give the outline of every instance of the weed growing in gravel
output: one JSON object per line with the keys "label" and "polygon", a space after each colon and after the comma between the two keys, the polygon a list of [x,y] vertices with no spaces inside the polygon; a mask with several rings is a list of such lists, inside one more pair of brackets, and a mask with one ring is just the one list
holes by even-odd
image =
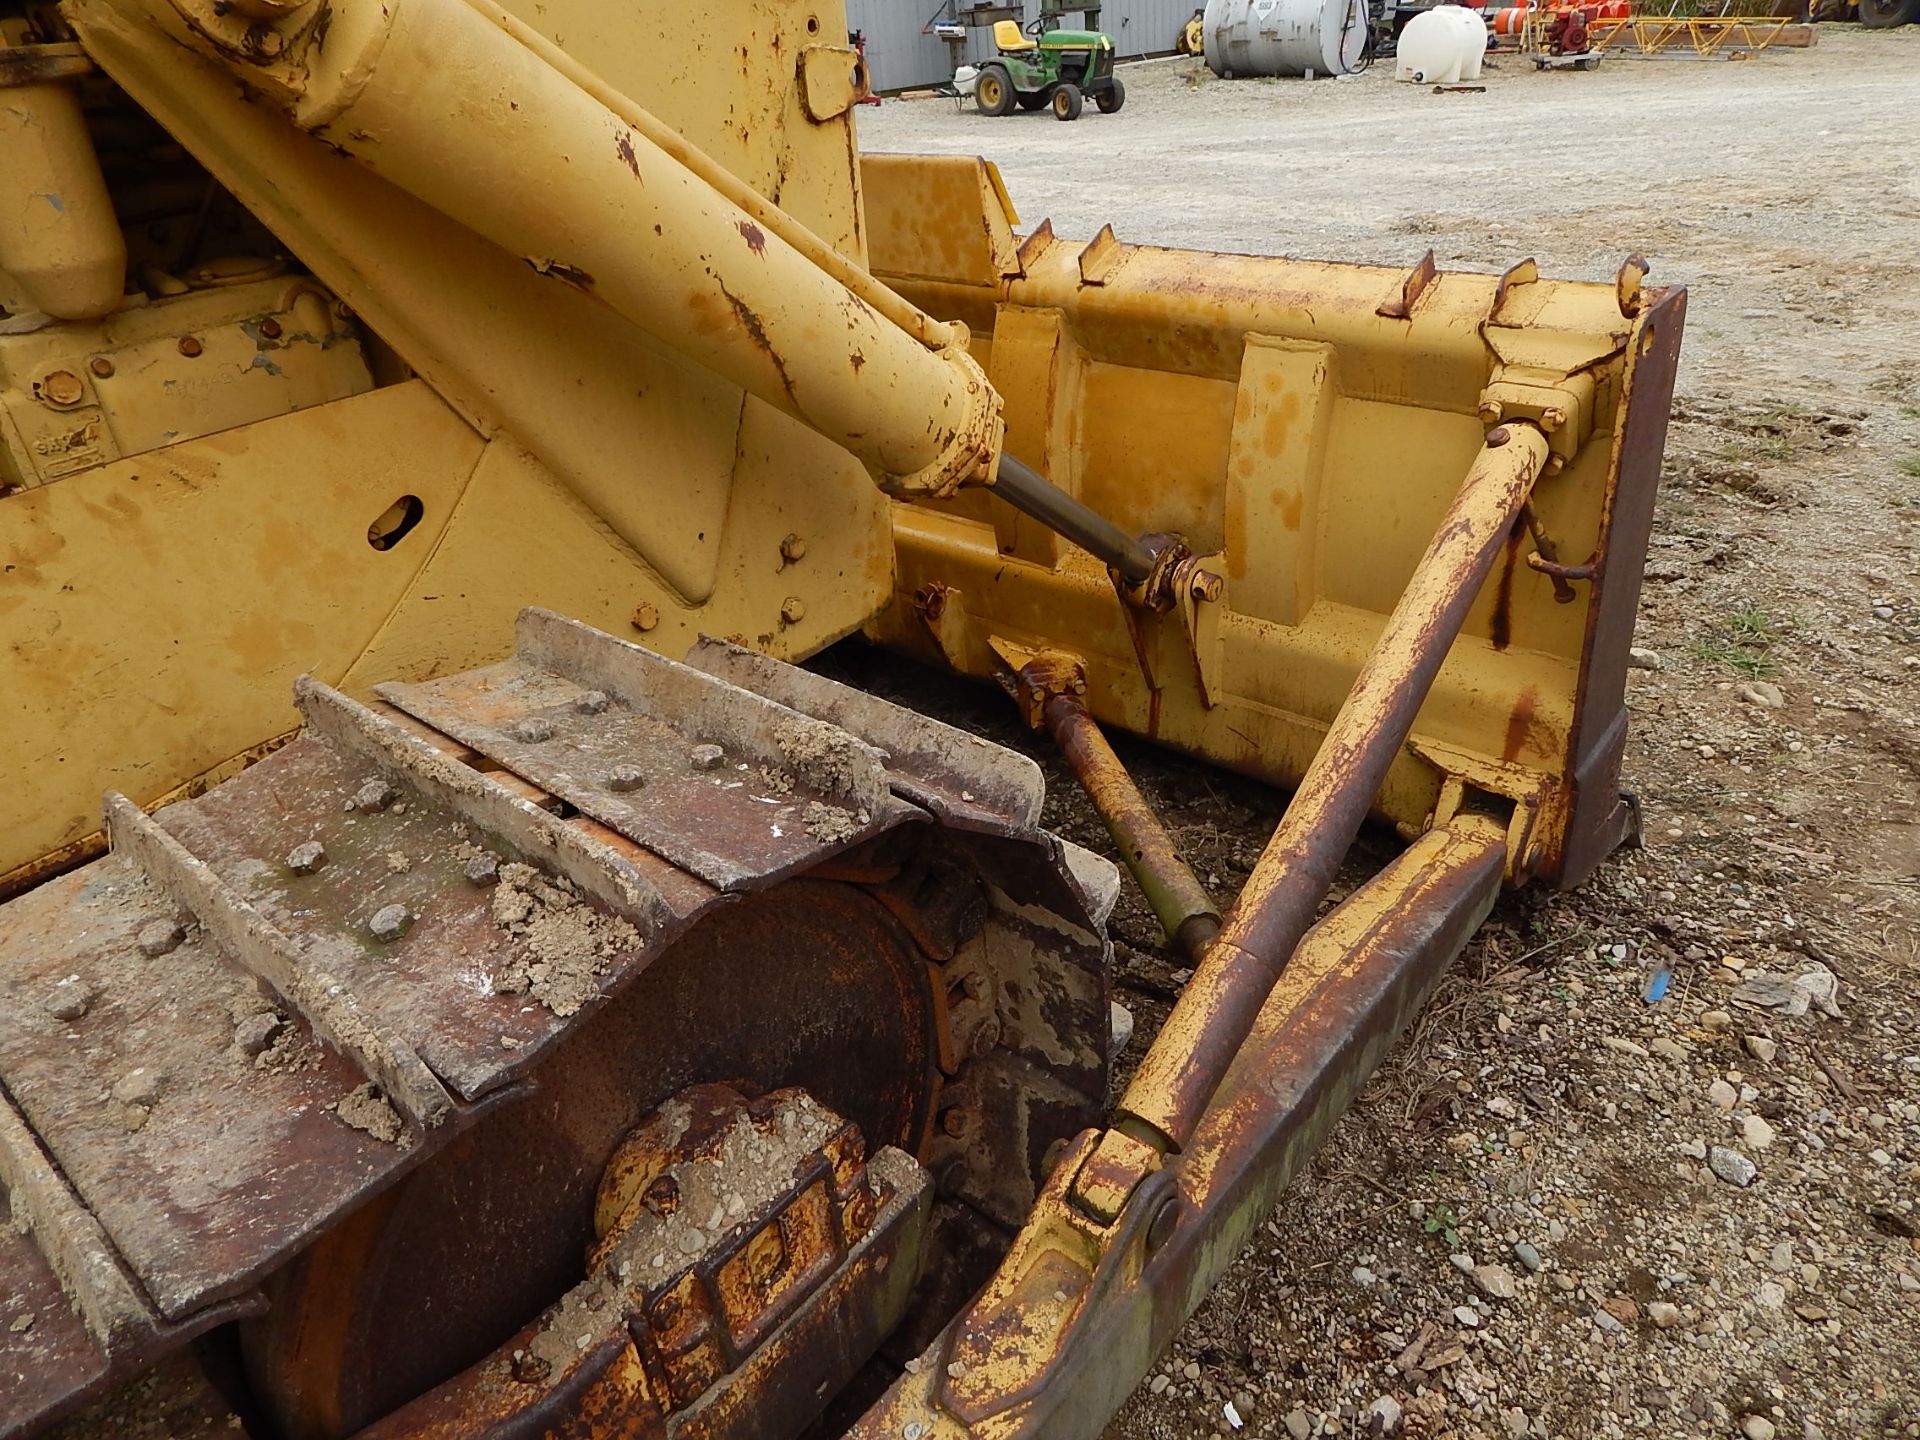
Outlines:
{"label": "weed growing in gravel", "polygon": [[1763,607],[1751,606],[1730,611],[1716,623],[1713,632],[1689,642],[1689,651],[1697,658],[1725,666],[1751,679],[1760,678],[1773,672],[1775,668],[1771,653],[1790,622],[1774,616]]}
{"label": "weed growing in gravel", "polygon": [[1428,1234],[1438,1234],[1451,1251],[1459,1251],[1462,1247],[1462,1239],[1459,1231],[1460,1219],[1451,1207],[1443,1205],[1430,1206],[1423,1222],[1423,1229]]}
{"label": "weed growing in gravel", "polygon": [[1900,463],[1900,468],[1907,475],[1914,478],[1920,478],[1920,455],[1906,457]]}

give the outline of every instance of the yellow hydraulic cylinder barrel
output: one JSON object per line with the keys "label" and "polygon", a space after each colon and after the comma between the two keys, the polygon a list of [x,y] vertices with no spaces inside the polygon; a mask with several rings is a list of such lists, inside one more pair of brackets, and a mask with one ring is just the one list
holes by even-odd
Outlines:
{"label": "yellow hydraulic cylinder barrel", "polygon": [[8,87],[0,81],[0,269],[12,277],[32,304],[49,315],[70,320],[97,318],[114,310],[122,299],[128,253],[77,98],[69,85],[57,82]]}
{"label": "yellow hydraulic cylinder barrel", "polygon": [[[942,493],[989,475],[1001,436],[998,396],[965,350],[962,328],[931,327],[954,342],[935,350],[888,318],[778,232],[801,227],[758,220],[650,136],[667,133],[657,122],[635,126],[467,0],[334,0],[323,35],[299,34],[302,13],[275,22],[297,32],[293,47],[255,60],[216,50],[221,59],[262,79],[299,124],[395,184],[525,260],[536,271],[588,293],[663,343],[794,417],[857,456],[885,489],[899,493]],[[199,9],[198,0],[174,0],[183,15]]]}

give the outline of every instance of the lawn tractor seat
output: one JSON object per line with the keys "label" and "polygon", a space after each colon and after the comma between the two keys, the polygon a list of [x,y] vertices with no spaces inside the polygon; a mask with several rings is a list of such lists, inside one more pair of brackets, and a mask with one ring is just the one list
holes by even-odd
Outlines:
{"label": "lawn tractor seat", "polygon": [[1035,40],[1023,35],[1017,21],[1004,19],[996,22],[993,27],[993,37],[997,50],[1002,53],[1022,52],[1037,48]]}

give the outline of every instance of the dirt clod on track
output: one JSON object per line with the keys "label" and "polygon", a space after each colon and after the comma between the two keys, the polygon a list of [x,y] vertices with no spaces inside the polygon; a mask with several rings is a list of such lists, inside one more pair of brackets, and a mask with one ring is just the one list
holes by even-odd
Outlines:
{"label": "dirt clod on track", "polygon": [[596,911],[569,889],[528,865],[515,863],[499,865],[490,907],[495,922],[523,941],[531,955],[524,962],[510,967],[494,979],[499,994],[529,994],[562,1018],[576,1013],[597,990],[598,978],[616,952],[640,944],[639,934],[628,921]]}
{"label": "dirt clod on track", "polygon": [[342,1122],[389,1144],[398,1143],[404,1133],[404,1125],[399,1115],[373,1084],[364,1082],[336,1103],[333,1110]]}
{"label": "dirt clod on track", "polygon": [[[1111,1427],[1117,1440],[1223,1434],[1230,1403],[1250,1436],[1554,1437],[1879,1438],[1920,1435],[1920,991],[1920,349],[1919,26],[1881,33],[1823,24],[1818,46],[1734,63],[1608,59],[1596,73],[1546,73],[1498,56],[1484,95],[1444,95],[1390,81],[1387,64],[1356,80],[1260,83],[1201,79],[1186,60],[1128,67],[1126,109],[1064,125],[1044,114],[991,120],[930,100],[859,111],[865,149],[981,153],[998,161],[1026,228],[1049,216],[1058,235],[1089,238],[1109,220],[1125,241],[1411,265],[1431,245],[1442,268],[1495,271],[1532,254],[1544,274],[1606,280],[1631,251],[1692,292],[1681,374],[1629,688],[1634,724],[1624,778],[1643,803],[1647,838],[1577,893],[1507,896],[1401,1046]],[[1143,744],[1120,742],[1121,753],[1214,894],[1235,894],[1285,799]],[[1048,769],[1047,825],[1111,856],[1111,844],[1067,774],[994,693],[844,648],[822,668],[1038,757]],[[1130,884],[1114,917],[1118,978],[1140,1027],[1123,1062],[1135,1062],[1185,977]],[[1830,970],[1839,1014],[1736,998],[1754,973],[1788,981]]]}

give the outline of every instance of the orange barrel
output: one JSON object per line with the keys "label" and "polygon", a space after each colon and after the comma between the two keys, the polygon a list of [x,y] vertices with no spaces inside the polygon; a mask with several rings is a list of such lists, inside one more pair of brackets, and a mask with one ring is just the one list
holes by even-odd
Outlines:
{"label": "orange barrel", "polygon": [[1494,34],[1504,36],[1520,36],[1524,31],[1529,11],[1527,6],[1522,5],[1502,9],[1496,12],[1493,18],[1492,29]]}

